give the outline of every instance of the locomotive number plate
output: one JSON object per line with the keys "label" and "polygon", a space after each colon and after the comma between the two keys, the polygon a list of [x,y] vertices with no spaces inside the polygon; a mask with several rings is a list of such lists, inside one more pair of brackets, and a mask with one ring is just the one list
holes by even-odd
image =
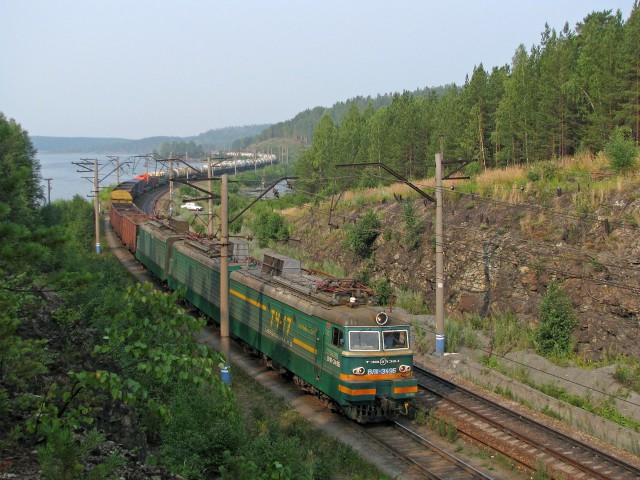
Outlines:
{"label": "locomotive number plate", "polygon": [[395,368],[382,368],[378,369],[368,369],[367,372],[368,375],[374,375],[389,374],[393,374],[397,373],[397,369]]}

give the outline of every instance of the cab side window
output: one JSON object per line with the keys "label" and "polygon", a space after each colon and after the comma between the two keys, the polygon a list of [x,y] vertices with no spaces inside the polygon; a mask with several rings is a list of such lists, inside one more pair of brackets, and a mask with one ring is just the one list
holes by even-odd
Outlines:
{"label": "cab side window", "polygon": [[341,329],[334,327],[332,329],[332,345],[333,345],[339,348],[343,348],[344,346],[344,333]]}
{"label": "cab side window", "polygon": [[407,336],[405,331],[388,331],[383,333],[384,346],[385,350],[394,349],[404,349],[408,348]]}

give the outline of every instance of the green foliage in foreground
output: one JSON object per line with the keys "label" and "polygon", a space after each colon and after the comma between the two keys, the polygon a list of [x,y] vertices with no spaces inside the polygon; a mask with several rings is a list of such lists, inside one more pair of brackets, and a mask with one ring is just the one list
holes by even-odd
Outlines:
{"label": "green foliage in foreground", "polygon": [[[122,459],[114,455],[98,465],[88,465],[88,458],[104,439],[101,429],[107,425],[116,444],[134,435],[141,454],[156,453],[150,458],[187,479],[215,478],[222,474],[229,478],[361,478],[379,478],[379,474],[347,448],[319,436],[316,430],[296,421],[283,425],[278,417],[266,417],[255,423],[245,423],[233,390],[221,383],[217,369],[219,356],[194,340],[194,334],[205,322],[188,315],[178,301],[181,295],[156,292],[148,285],[135,285],[110,253],[93,254],[93,207],[79,197],[38,209],[37,162],[27,136],[15,122],[7,122],[0,113],[0,170],[7,172],[0,194],[0,339],[0,458],[23,458],[36,449],[44,479],[86,479],[119,477]],[[282,400],[277,397],[267,413],[277,412]]]}
{"label": "green foliage in foreground", "polygon": [[242,372],[234,372],[234,385],[240,404],[244,405],[245,431],[247,442],[236,452],[225,453],[225,461],[221,470],[222,478],[231,480],[276,479],[307,479],[328,480],[337,478],[359,480],[385,479],[376,469],[362,460],[352,448],[324,434],[269,392],[249,378]]}
{"label": "green foliage in foreground", "polygon": [[209,386],[198,386],[194,384],[180,382],[169,386],[172,390],[167,406],[170,419],[160,427],[160,436],[162,443],[157,460],[185,478],[207,478],[211,476],[205,472],[213,472],[226,462],[225,452],[238,452],[247,441],[243,428],[242,418],[234,402],[222,400],[219,394]]}
{"label": "green foliage in foreground", "polygon": [[81,461],[89,452],[103,442],[105,438],[95,430],[90,431],[85,438],[79,441],[75,438],[71,431],[65,428],[54,428],[47,437],[47,442],[37,448],[39,461],[42,466],[42,477],[49,480],[65,480],[72,479],[99,480],[111,477],[116,469],[124,463],[120,456],[112,454],[106,462],[94,466],[89,472],[85,473],[85,466]]}

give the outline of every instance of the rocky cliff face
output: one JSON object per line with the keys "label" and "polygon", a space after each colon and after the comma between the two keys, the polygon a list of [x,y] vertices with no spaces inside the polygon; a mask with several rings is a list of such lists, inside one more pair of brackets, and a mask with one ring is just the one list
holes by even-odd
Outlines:
{"label": "rocky cliff face", "polygon": [[[640,237],[635,219],[640,215],[640,199],[634,199],[634,192],[617,192],[598,200],[598,205],[577,212],[577,195],[558,191],[541,199],[535,192],[524,192],[517,204],[449,191],[445,196],[443,213],[445,238],[445,299],[447,315],[470,313],[486,315],[499,311],[509,311],[533,326],[537,324],[539,306],[550,280],[557,280],[570,296],[579,325],[574,334],[579,352],[594,359],[620,352],[640,356]],[[374,281],[386,277],[393,286],[419,292],[433,311],[435,303],[434,283],[435,271],[435,206],[412,199],[417,217],[425,223],[416,243],[409,237],[403,215],[404,200],[392,200],[368,206],[382,219],[382,230],[373,244],[372,255],[367,259],[360,258],[343,246],[346,225],[355,222],[364,208],[341,210],[340,215],[332,214],[332,228],[328,225],[327,207],[312,208],[293,222],[295,231],[289,245],[303,251],[317,263],[330,258],[354,276],[366,269]]]}

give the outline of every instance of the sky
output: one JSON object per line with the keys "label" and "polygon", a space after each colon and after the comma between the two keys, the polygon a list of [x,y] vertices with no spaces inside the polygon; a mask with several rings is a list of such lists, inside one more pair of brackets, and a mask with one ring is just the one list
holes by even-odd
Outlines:
{"label": "sky", "polygon": [[592,11],[620,10],[625,21],[629,16],[634,0],[393,0],[75,0],[0,0],[0,112],[17,121],[31,135],[67,137],[113,137],[135,139],[158,135],[191,136],[216,128],[281,122],[292,118],[299,112],[353,98],[456,83],[460,85],[480,62],[486,70],[508,64],[520,43],[529,48],[538,43],[545,24],[560,31],[567,21],[572,29]]}

